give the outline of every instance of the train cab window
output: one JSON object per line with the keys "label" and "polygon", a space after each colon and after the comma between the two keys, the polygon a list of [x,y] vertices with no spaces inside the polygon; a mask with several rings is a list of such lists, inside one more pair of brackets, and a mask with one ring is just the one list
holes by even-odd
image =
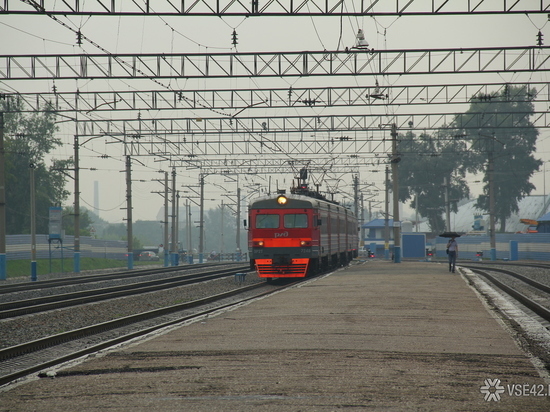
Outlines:
{"label": "train cab window", "polygon": [[285,215],[284,216],[284,227],[287,228],[308,228],[307,214],[287,214]]}
{"label": "train cab window", "polygon": [[256,228],[261,229],[278,228],[279,226],[279,215],[275,214],[258,214],[256,217]]}

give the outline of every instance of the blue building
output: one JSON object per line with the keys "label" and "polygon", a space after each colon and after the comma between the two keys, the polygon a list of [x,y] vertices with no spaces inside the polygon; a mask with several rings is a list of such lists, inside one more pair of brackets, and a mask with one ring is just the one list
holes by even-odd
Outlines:
{"label": "blue building", "polygon": [[[369,249],[374,253],[376,257],[383,257],[390,258],[393,254],[394,241],[393,232],[393,219],[388,219],[387,226],[389,233],[389,248],[386,257],[385,241],[386,219],[375,219],[361,226],[365,230],[364,249]],[[424,233],[413,233],[410,222],[402,222],[401,233],[402,257],[407,258],[424,258],[426,255],[426,237]]]}
{"label": "blue building", "polygon": [[537,220],[538,223],[537,228],[537,232],[540,233],[550,233],[550,212],[544,215],[538,219]]}

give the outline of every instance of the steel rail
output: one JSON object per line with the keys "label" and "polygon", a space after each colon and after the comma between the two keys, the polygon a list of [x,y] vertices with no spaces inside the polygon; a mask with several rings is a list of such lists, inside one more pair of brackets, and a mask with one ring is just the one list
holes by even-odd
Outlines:
{"label": "steel rail", "polygon": [[[103,332],[141,321],[208,304],[265,286],[263,282],[193,301],[146,312],[137,315],[133,315],[68,332],[56,335],[0,350],[0,362],[9,359],[74,340]],[[227,308],[261,297],[269,295],[304,281],[300,280],[289,285],[285,285],[276,289],[243,298],[237,301],[206,309],[198,313],[172,320],[101,343],[34,366],[5,375],[0,377],[0,386],[30,374],[80,357],[150,333],[163,328],[206,315],[219,310]]]}
{"label": "steel rail", "polygon": [[206,268],[209,267],[219,265],[219,264],[206,263],[189,266],[174,266],[158,268],[151,268],[134,270],[130,270],[101,274],[78,276],[67,278],[61,278],[44,281],[34,282],[28,282],[6,285],[0,285],[0,295],[16,292],[25,291],[70,285],[75,285],[93,282],[98,282],[107,280],[132,278],[156,274]]}
{"label": "steel rail", "polygon": [[[485,269],[493,271],[506,274],[526,283],[534,287],[547,293],[550,293],[550,286],[541,283],[534,280],[530,278],[509,270],[491,267],[490,269]],[[471,269],[483,269],[478,266],[462,265],[460,266],[465,267]],[[550,266],[545,266],[517,265],[519,266],[523,266],[540,267],[550,269]]]}
{"label": "steel rail", "polygon": [[174,278],[169,278],[118,286],[83,291],[10,302],[0,304],[0,319],[11,318],[33,313],[38,313],[50,310],[90,303],[116,298],[135,295],[187,285],[234,275],[235,274],[249,269],[248,265],[230,269],[223,269],[196,274],[186,275]]}
{"label": "steel rail", "polygon": [[[511,262],[507,262],[498,263],[500,264],[508,266],[531,267],[536,268],[550,269],[550,264],[540,263],[515,263]],[[476,263],[476,264],[483,265],[493,265],[496,263],[492,261],[481,261]]]}
{"label": "steel rail", "polygon": [[[500,281],[483,270],[469,267],[473,272],[482,276],[522,304],[547,321],[550,321],[550,309],[541,305],[513,288]],[[529,284],[533,287],[533,283],[538,284],[537,282],[530,280]],[[492,269],[484,269],[501,272],[501,270]],[[514,276],[521,280],[522,275]],[[543,286],[546,290],[550,289],[545,285]],[[502,271],[502,273],[506,273],[506,271]]]}

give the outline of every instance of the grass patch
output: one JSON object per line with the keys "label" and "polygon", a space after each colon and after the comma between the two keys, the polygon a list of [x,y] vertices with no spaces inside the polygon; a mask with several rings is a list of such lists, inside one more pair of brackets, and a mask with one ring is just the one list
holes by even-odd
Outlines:
{"label": "grass patch", "polygon": [[[37,260],[37,272],[38,278],[43,274],[69,272],[73,272],[74,266],[74,262],[72,258],[64,259],[52,259],[50,264],[50,259],[41,259]],[[127,269],[127,261],[123,260],[94,258],[80,258],[80,271],[115,268]],[[31,260],[6,260],[6,270],[8,278],[13,278],[27,276],[31,276]],[[159,264],[159,262],[146,262],[134,261],[134,267]]]}

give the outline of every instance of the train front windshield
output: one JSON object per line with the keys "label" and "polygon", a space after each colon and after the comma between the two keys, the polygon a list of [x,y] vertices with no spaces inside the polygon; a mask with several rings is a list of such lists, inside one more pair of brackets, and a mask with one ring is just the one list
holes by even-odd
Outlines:
{"label": "train front windshield", "polygon": [[[281,216],[277,214],[257,214],[256,217],[256,229],[278,229],[280,225]],[[283,214],[283,226],[285,229],[298,228],[308,228],[308,219],[307,214]]]}
{"label": "train front windshield", "polygon": [[262,229],[279,228],[279,215],[275,214],[258,214],[256,217],[256,228],[258,229]]}
{"label": "train front windshield", "polygon": [[285,215],[284,216],[284,227],[287,228],[306,228],[308,227],[307,220],[307,215],[305,214],[287,214]]}

